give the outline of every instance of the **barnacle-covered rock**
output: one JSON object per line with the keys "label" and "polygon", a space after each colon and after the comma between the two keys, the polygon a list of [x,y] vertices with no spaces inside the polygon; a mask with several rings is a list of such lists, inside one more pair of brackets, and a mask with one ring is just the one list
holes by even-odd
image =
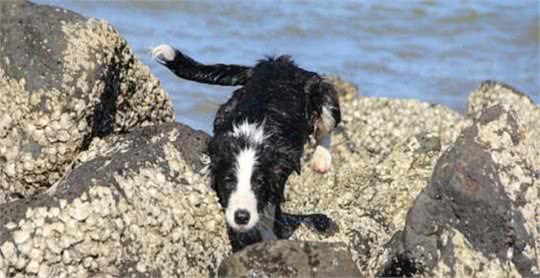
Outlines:
{"label": "barnacle-covered rock", "polygon": [[[467,116],[472,119],[478,119],[486,108],[499,104],[507,105],[508,108],[516,112],[519,118],[521,129],[520,133],[523,137],[528,147],[526,151],[520,152],[528,161],[536,161],[536,170],[540,171],[539,161],[540,157],[540,109],[537,103],[536,106],[531,98],[526,94],[518,90],[507,84],[497,81],[484,81],[477,90],[469,95]],[[540,94],[538,90],[535,94]]]}
{"label": "barnacle-covered rock", "polygon": [[461,134],[453,146],[444,153],[438,161],[429,185],[417,198],[407,217],[403,231],[396,234],[385,257],[384,268],[380,274],[389,276],[423,274],[429,276],[461,277],[465,276],[488,277],[500,276],[509,277],[535,277],[540,275],[540,177],[538,173],[540,158],[537,154],[540,116],[540,108],[523,94],[508,86],[497,82],[485,82],[471,95],[468,114],[475,120]]}
{"label": "barnacle-covered rock", "polygon": [[170,100],[156,78],[151,75],[147,67],[141,64],[133,55],[125,40],[108,23],[87,18],[73,12],[51,6],[39,5],[24,1],[0,1],[0,203],[32,195],[46,189],[59,180],[70,166],[79,151],[86,148],[93,137],[102,136],[116,132],[124,132],[135,127],[174,121],[174,116]]}
{"label": "barnacle-covered rock", "polygon": [[[324,175],[313,172],[306,163],[301,176],[290,176],[284,211],[298,214],[321,213],[327,214],[336,221],[339,228],[338,232],[330,236],[317,234],[302,225],[291,238],[298,240],[318,240],[347,243],[355,261],[363,276],[373,276],[382,262],[384,251],[384,244],[389,241],[393,234],[404,227],[406,214],[418,193],[427,185],[435,162],[441,153],[457,136],[464,123],[462,117],[448,108],[412,100],[402,100],[379,98],[356,97],[342,100],[343,123],[333,134],[332,145],[333,163],[331,171]],[[343,88],[340,94],[357,95],[349,91],[355,87],[338,84],[338,89]],[[305,160],[310,160],[309,150]]]}
{"label": "barnacle-covered rock", "polygon": [[138,128],[125,135],[113,135],[100,139],[96,138],[89,148],[78,157],[76,167],[46,193],[0,205],[0,276],[83,277],[98,275],[105,277],[207,277],[216,273],[219,262],[230,252],[223,216],[215,195],[208,187],[208,179],[200,173],[205,164],[201,157],[209,137],[204,133],[179,124],[172,123]]}

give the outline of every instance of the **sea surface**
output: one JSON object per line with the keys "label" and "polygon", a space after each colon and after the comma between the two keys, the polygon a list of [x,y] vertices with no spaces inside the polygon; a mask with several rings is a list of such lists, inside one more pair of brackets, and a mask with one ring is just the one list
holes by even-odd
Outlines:
{"label": "sea surface", "polygon": [[186,123],[195,128],[211,132],[213,116],[219,105],[227,99],[234,88],[213,86],[181,80],[151,59],[149,48],[164,43],[170,44],[184,51],[196,59],[208,63],[232,63],[250,65],[266,55],[290,54],[301,67],[321,73],[336,74],[357,84],[362,95],[398,98],[412,98],[448,106],[460,112],[465,110],[469,93],[477,87],[482,80],[494,79],[506,82],[529,94],[538,105],[540,101],[540,1],[333,1],[323,0],[301,1],[257,1],[251,0],[229,1],[97,1],[39,0],[35,2],[63,7],[85,15],[108,21],[125,37],[137,55],[160,80],[173,99],[178,121]]}

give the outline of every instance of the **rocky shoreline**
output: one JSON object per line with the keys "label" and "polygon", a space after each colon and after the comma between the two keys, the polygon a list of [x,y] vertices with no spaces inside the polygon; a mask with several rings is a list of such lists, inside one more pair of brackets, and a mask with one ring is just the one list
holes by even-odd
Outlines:
{"label": "rocky shoreline", "polygon": [[[325,175],[315,173],[305,164],[300,175],[290,176],[283,210],[293,213],[326,213],[338,222],[339,231],[332,235],[319,235],[301,226],[288,241],[264,242],[239,253],[231,254],[221,210],[204,174],[207,134],[175,122],[171,100],[147,67],[135,58],[125,40],[108,24],[58,8],[21,1],[0,3],[0,277],[193,277],[250,275],[255,277],[278,276],[341,276],[534,277],[540,275],[540,108],[525,94],[501,82],[485,81],[470,95],[468,110],[464,116],[446,107],[413,100],[361,97],[356,86],[334,77],[327,78],[339,88],[344,120],[333,136],[333,169]],[[308,146],[305,153],[307,162],[312,151]]]}

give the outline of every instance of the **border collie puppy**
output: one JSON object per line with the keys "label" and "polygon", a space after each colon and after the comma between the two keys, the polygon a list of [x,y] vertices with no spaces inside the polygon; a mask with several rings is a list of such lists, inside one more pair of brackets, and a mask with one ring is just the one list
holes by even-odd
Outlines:
{"label": "border collie puppy", "polygon": [[232,97],[217,110],[214,123],[214,135],[209,144],[211,186],[216,191],[225,213],[229,236],[234,252],[254,242],[288,237],[287,225],[291,220],[309,224],[317,230],[325,230],[332,220],[321,214],[306,215],[300,219],[286,218],[280,208],[284,193],[284,187],[290,174],[294,171],[300,173],[303,148],[311,134],[315,137],[317,144],[311,164],[312,169],[321,173],[328,171],[331,165],[331,156],[329,150],[329,133],[341,120],[339,104],[335,88],[316,73],[305,70],[297,66],[288,55],[261,60],[253,67],[220,64],[206,65],[196,61],[169,45],[162,45],[153,49],[152,54],[157,61],[168,68],[181,78],[207,84],[231,86],[242,86],[233,92]]}

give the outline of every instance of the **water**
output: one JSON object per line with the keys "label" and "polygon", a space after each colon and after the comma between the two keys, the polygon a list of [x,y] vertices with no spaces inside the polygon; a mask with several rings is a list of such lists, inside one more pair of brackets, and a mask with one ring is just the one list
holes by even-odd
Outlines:
{"label": "water", "polygon": [[250,65],[265,55],[290,54],[304,68],[322,73],[337,74],[357,84],[363,95],[418,99],[434,103],[444,104],[459,111],[465,111],[468,93],[476,88],[483,79],[496,79],[506,82],[528,93],[536,103],[540,103],[540,4],[536,1],[440,1],[325,1],[196,1],[112,2],[39,0],[38,3],[46,3],[70,9],[85,15],[107,20],[126,38],[137,55],[160,80],[173,99],[177,120],[210,132],[213,116],[218,106],[228,98],[233,88],[204,85],[179,79],[152,60],[148,52],[150,47],[165,43],[176,46],[198,60],[210,63],[233,63]]}

